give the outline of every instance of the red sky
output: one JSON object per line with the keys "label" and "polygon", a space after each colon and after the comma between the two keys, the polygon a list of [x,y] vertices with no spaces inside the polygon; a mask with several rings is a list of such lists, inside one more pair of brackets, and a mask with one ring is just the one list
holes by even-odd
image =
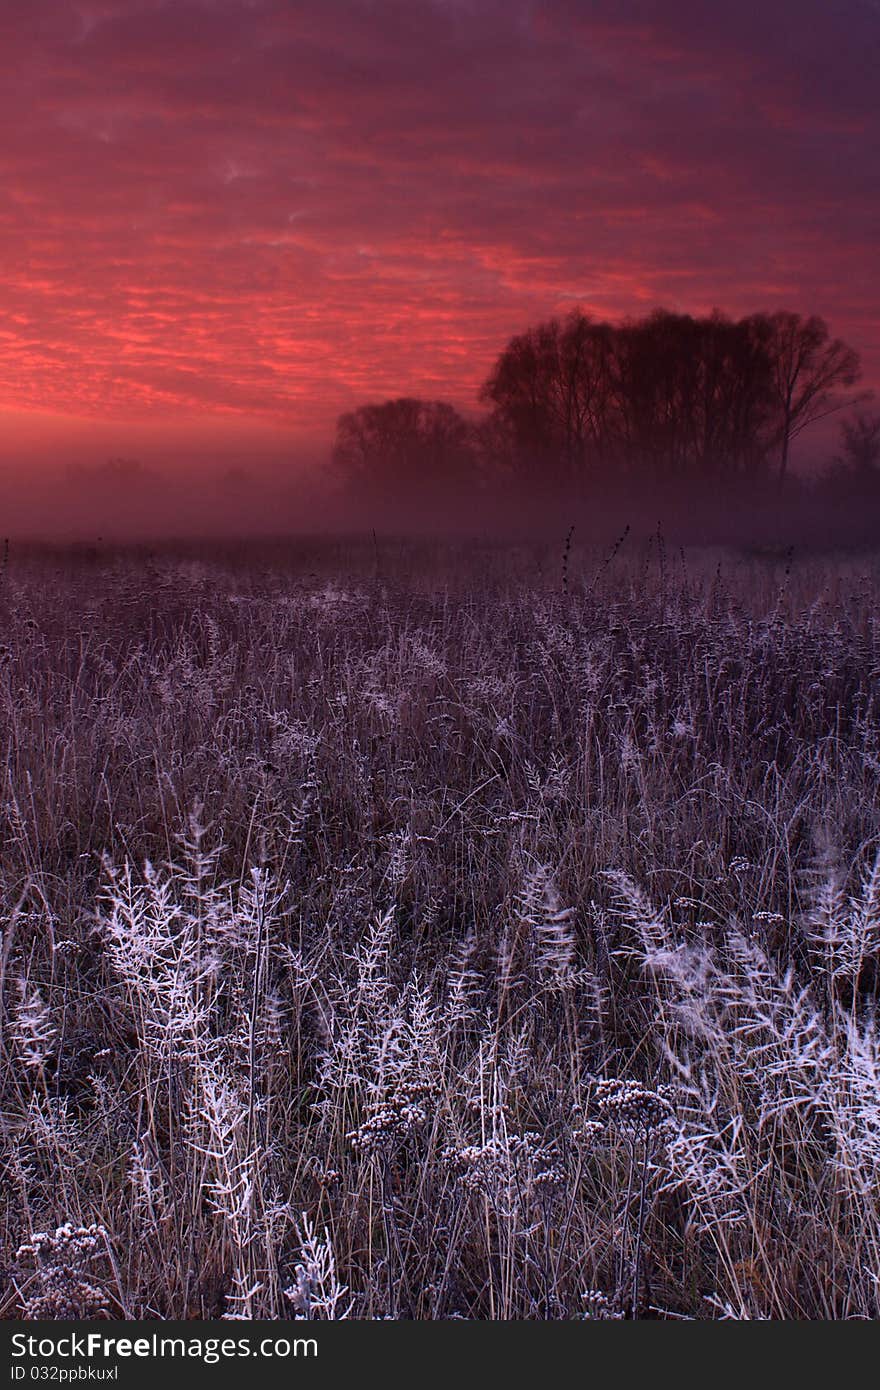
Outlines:
{"label": "red sky", "polygon": [[337,412],[365,399],[408,393],[444,397],[466,407],[509,334],[578,302],[598,315],[632,315],[653,307],[738,312],[782,306],[821,314],[863,354],[869,384],[880,384],[880,4],[875,0],[691,0],[522,3],[510,0],[31,0],[0,6],[0,267],[0,420],[3,457],[32,452],[155,450],[316,448],[331,436]]}

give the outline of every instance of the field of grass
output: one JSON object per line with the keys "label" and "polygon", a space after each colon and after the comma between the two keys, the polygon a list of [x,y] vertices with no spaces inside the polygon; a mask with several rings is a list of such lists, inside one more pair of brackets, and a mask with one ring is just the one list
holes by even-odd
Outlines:
{"label": "field of grass", "polygon": [[880,1293],[880,1050],[875,1020],[880,952],[880,564],[877,559],[668,552],[660,542],[603,553],[523,549],[332,543],[234,551],[12,553],[0,577],[0,916],[2,920],[0,1315],[10,1318],[877,1318]]}

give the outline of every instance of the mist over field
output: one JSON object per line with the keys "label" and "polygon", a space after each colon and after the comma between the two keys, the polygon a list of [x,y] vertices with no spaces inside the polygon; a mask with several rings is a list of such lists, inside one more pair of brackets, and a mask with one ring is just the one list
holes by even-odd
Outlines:
{"label": "mist over field", "polygon": [[864,387],[861,355],[817,316],[782,310],[734,319],[718,310],[698,316],[663,310],[613,323],[576,309],[527,327],[503,345],[467,414],[448,401],[406,395],[364,402],[338,416],[332,447],[287,459],[272,434],[252,457],[232,430],[225,443],[174,459],[150,436],[153,460],[118,453],[97,464],[81,451],[60,470],[45,459],[7,473],[0,496],[6,531],[18,539],[159,540],[166,538],[348,533],[546,537],[575,528],[598,544],[610,528],[667,531],[674,541],[848,544],[873,542],[880,513],[880,415],[872,413],[873,393]]}

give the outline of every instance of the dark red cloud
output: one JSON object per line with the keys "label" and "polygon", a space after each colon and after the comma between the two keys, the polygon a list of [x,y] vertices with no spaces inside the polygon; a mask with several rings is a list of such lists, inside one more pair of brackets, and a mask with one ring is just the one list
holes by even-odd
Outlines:
{"label": "dark red cloud", "polygon": [[600,315],[634,314],[656,304],[691,310],[793,307],[821,313],[862,351],[870,379],[880,383],[880,304],[876,260],[880,231],[880,7],[872,0],[778,0],[729,6],[698,0],[517,3],[513,0],[311,0],[31,0],[0,10],[5,79],[0,92],[0,407],[133,421],[148,415],[172,422],[221,413],[272,419],[305,436],[328,433],[336,412],[365,397],[404,392],[441,394],[467,406],[504,338],[531,320],[579,302]]}

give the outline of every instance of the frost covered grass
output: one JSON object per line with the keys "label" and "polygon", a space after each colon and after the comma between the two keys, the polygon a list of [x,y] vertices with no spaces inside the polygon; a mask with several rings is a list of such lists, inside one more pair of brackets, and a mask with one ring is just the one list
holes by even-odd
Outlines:
{"label": "frost covered grass", "polygon": [[2,1157],[0,1314],[7,1317],[446,1318],[876,1318],[880,1309],[880,1042],[875,1021],[880,959],[879,569],[871,557],[836,561],[637,553],[548,553],[316,545],[297,554],[14,555],[0,582]]}

